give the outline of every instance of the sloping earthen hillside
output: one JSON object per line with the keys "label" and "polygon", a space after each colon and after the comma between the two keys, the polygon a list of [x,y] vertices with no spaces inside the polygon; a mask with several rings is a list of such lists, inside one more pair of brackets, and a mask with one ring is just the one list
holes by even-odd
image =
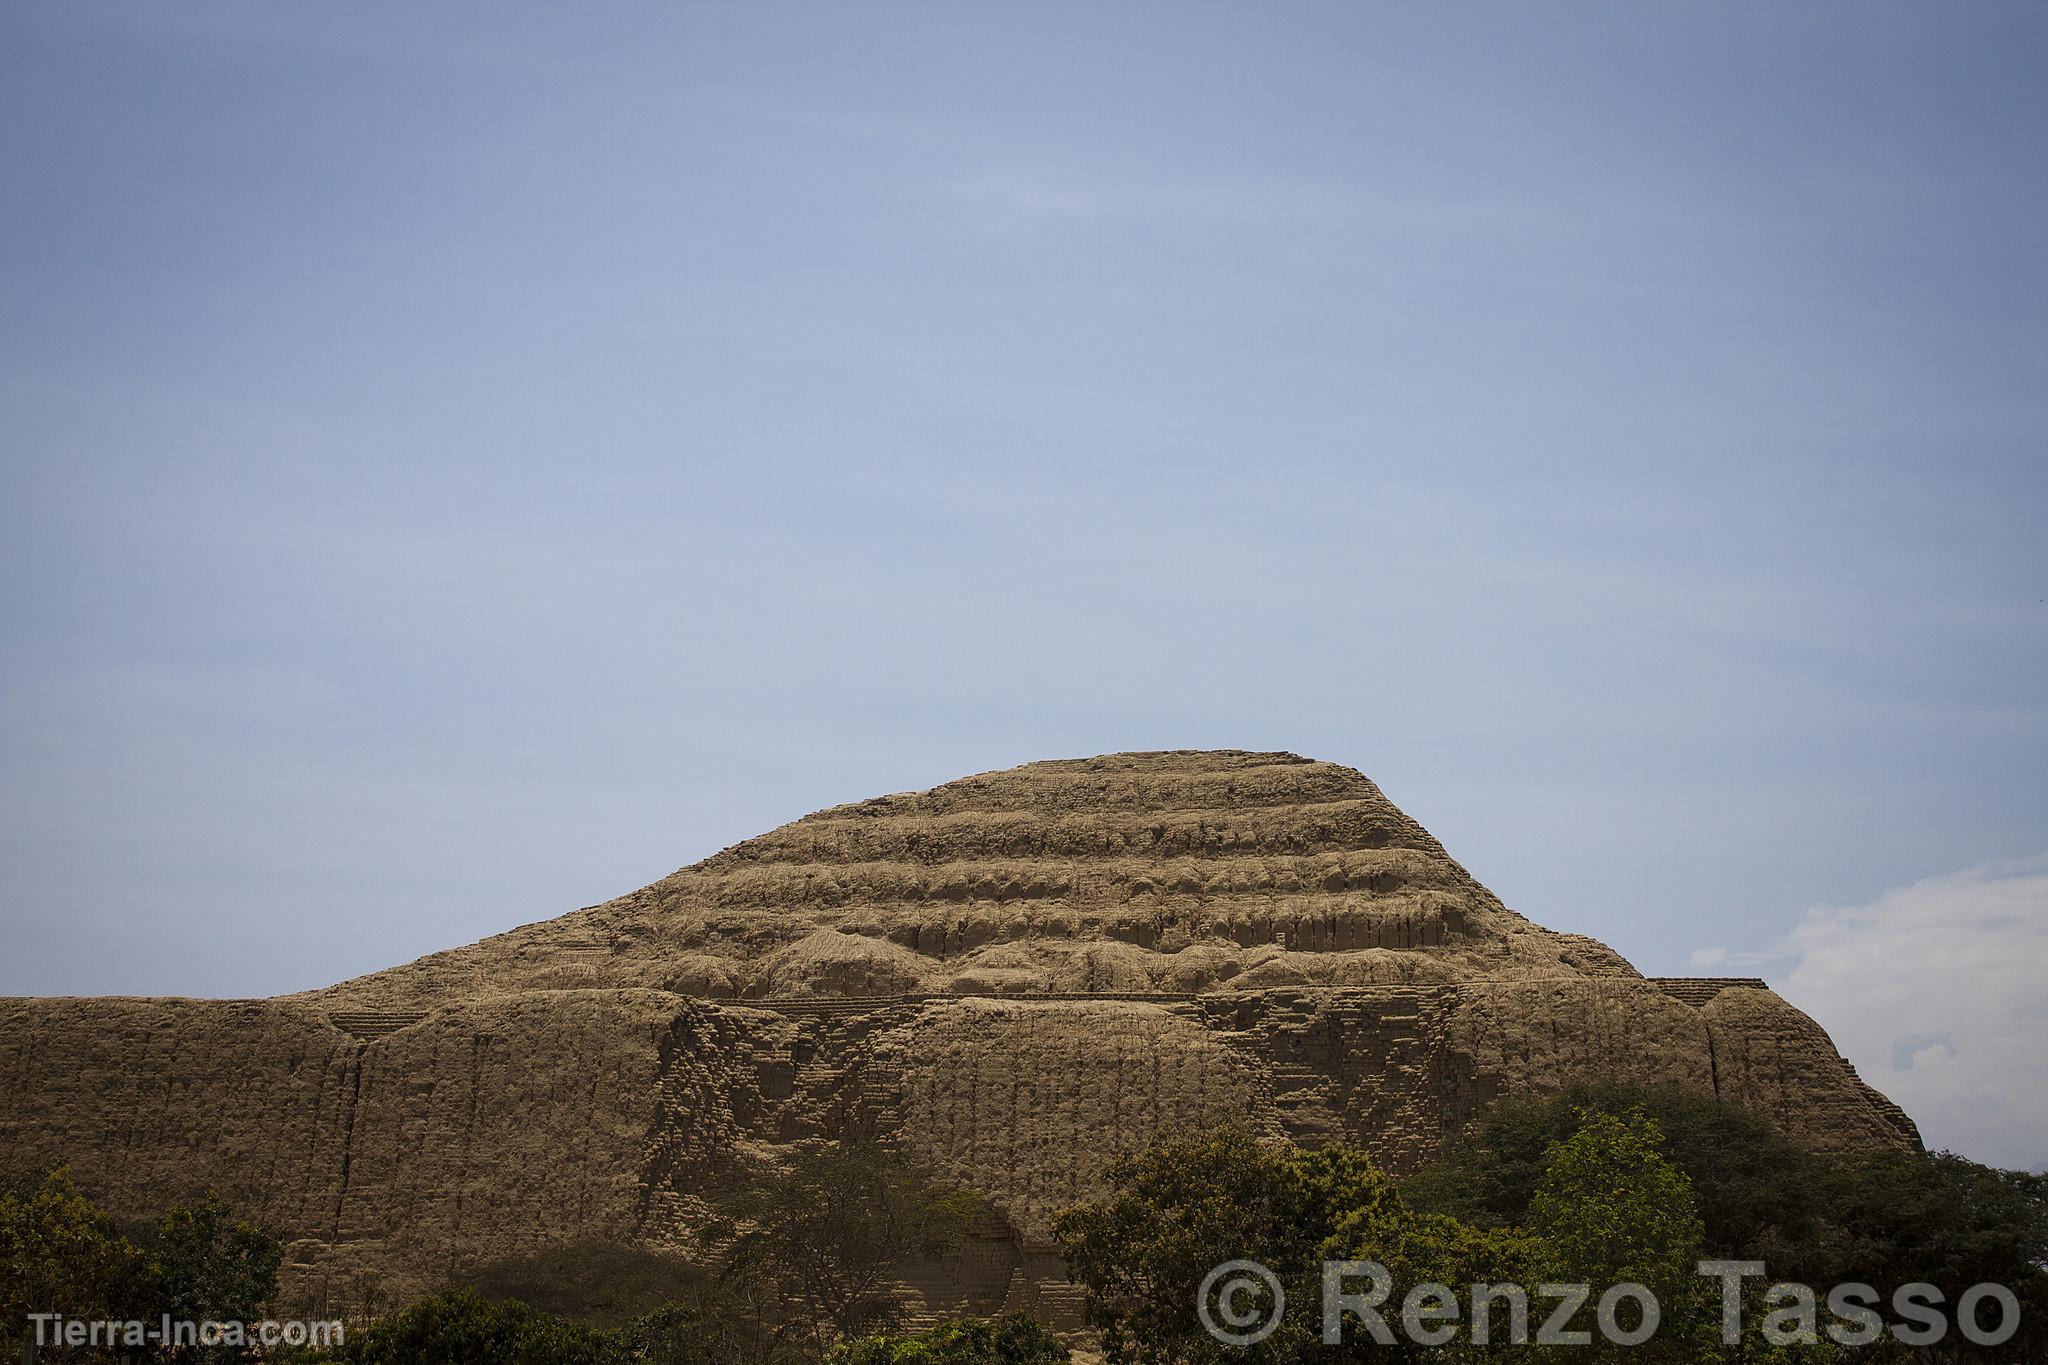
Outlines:
{"label": "sloping earthen hillside", "polygon": [[428,1288],[477,1265],[566,1245],[678,1246],[737,1163],[806,1141],[861,1134],[896,1144],[989,1198],[997,1213],[964,1258],[915,1286],[929,1310],[1020,1308],[1061,1323],[1076,1310],[1048,1241],[1052,1212],[1097,1190],[1109,1162],[1169,1134],[1233,1119],[1303,1141],[1353,1139],[1397,1169],[1425,1160],[1494,1096],[1598,1077],[1675,1081],[1719,1094],[1819,1149],[1917,1145],[1910,1120],[1858,1079],[1814,1022],[1754,980],[1647,980],[1602,943],[1536,926],[1505,907],[1358,772],[1285,754],[1175,752],[1043,763],[818,812],[609,902],[315,992],[263,1001],[19,999],[0,1002],[0,1165],[16,1171],[69,1162],[82,1183],[133,1214],[212,1186],[292,1237],[285,1287],[295,1303],[334,1307]]}

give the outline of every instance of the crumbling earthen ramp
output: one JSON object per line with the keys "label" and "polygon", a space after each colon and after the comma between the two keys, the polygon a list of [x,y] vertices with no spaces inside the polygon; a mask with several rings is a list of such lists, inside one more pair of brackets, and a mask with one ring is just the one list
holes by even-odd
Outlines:
{"label": "crumbling earthen ramp", "polygon": [[268,1000],[19,999],[0,1002],[0,1165],[16,1171],[69,1162],[82,1184],[134,1215],[212,1185],[292,1238],[285,1285],[295,1302],[341,1304],[373,1278],[390,1299],[480,1264],[565,1244],[677,1245],[735,1160],[809,1139],[873,1133],[987,1194],[999,1212],[958,1265],[922,1285],[932,1308],[1026,1308],[1057,1322],[1074,1308],[1047,1240],[1053,1211],[1097,1190],[1108,1163],[1169,1133],[1236,1119],[1307,1142],[1348,1137],[1398,1169],[1426,1159],[1493,1097],[1597,1076],[1679,1082],[1721,1095],[1818,1149],[1916,1145],[1908,1118],[1855,1076],[1816,1024],[1755,980],[1647,980],[1602,943],[1538,927],[1505,907],[1357,771],[1290,755],[1232,752],[1132,754],[1037,764],[819,812],[610,902],[320,991]]}

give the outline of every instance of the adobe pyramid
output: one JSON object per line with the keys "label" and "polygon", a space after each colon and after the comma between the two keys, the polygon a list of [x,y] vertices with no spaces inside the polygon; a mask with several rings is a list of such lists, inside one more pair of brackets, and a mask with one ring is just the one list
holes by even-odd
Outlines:
{"label": "adobe pyramid", "polygon": [[16,1171],[69,1162],[81,1184],[133,1216],[209,1186],[291,1235],[284,1289],[292,1305],[346,1312],[368,1284],[387,1302],[488,1262],[570,1245],[680,1247],[737,1161],[816,1139],[871,1134],[984,1192],[997,1212],[965,1258],[908,1287],[932,1312],[1022,1309],[1059,1323],[1076,1312],[1048,1238],[1052,1212],[1097,1190],[1111,1160],[1169,1134],[1233,1119],[1306,1142],[1346,1137],[1398,1169],[1426,1160],[1495,1096],[1599,1077],[1678,1082],[1716,1093],[1816,1148],[1849,1150],[1918,1145],[1910,1119],[1859,1079],[1816,1024],[1755,980],[1648,980],[1602,943],[1536,926],[1504,906],[1359,772],[1290,755],[1229,751],[1129,754],[1037,764],[817,812],[612,901],[318,991],[260,1001],[33,999],[0,1000],[0,1164]]}

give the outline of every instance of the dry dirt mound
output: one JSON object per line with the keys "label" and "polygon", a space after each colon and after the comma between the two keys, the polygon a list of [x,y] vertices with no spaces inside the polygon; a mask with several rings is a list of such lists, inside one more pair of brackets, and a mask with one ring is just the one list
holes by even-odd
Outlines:
{"label": "dry dirt mound", "polygon": [[284,1290],[292,1307],[353,1312],[495,1265],[541,1263],[562,1247],[678,1248],[738,1163],[802,1142],[863,1134],[894,1143],[987,1196],[998,1214],[962,1259],[914,1286],[931,1311],[1019,1309],[1067,1323],[1079,1306],[1047,1241],[1053,1211],[1097,1191],[1109,1161],[1172,1133],[1231,1120],[1306,1142],[1346,1138],[1398,1169],[1426,1160],[1495,1096],[1601,1077],[1677,1082],[1717,1093],[1817,1148],[1864,1150],[1917,1143],[1910,1120],[1854,1076],[1820,1028],[1755,980],[1649,981],[1599,942],[1542,928],[1511,912],[1357,771],[1281,753],[1140,753],[1033,765],[818,812],[606,903],[319,991],[267,1001],[0,1000],[0,1167],[21,1171],[63,1163],[126,1217],[211,1188],[291,1235]]}
{"label": "dry dirt mound", "polygon": [[1359,772],[1282,753],[1175,752],[1040,763],[817,812],[610,902],[330,988],[326,1000],[378,1008],[425,1007],[463,997],[604,985],[654,988],[713,998],[766,999],[823,995],[1168,992],[1298,985],[1407,984],[1550,975],[1636,975],[1622,959],[1594,941],[1547,932],[1508,910]]}

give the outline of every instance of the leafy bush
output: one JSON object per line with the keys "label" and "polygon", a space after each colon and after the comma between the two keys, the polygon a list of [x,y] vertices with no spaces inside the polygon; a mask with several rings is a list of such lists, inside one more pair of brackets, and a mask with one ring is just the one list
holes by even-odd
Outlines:
{"label": "leafy bush", "polygon": [[1531,1228],[1541,1240],[1545,1281],[1589,1284],[1597,1290],[1628,1283],[1645,1286],[1660,1304],[1665,1326],[1651,1340],[1632,1348],[1618,1347],[1595,1332],[1590,1304],[1573,1322],[1593,1340],[1580,1354],[1589,1358],[1692,1362],[1713,1345],[1704,1280],[1697,1273],[1705,1236],[1689,1178],[1662,1154],[1663,1135],[1655,1122],[1639,1109],[1622,1116],[1587,1111],[1576,1134],[1553,1146],[1529,1208]]}
{"label": "leafy bush", "polygon": [[548,1314],[516,1301],[491,1301],[466,1288],[426,1298],[352,1336],[334,1358],[352,1365],[612,1365],[623,1358],[616,1338],[604,1330]]}
{"label": "leafy bush", "polygon": [[831,1365],[1066,1365],[1070,1355],[1049,1330],[1022,1314],[1007,1314],[993,1320],[966,1318],[945,1323],[922,1334],[901,1337],[871,1336],[841,1345],[830,1358]]}
{"label": "leafy bush", "polygon": [[[1559,1146],[1600,1116],[1647,1115],[1660,1133],[1659,1150],[1690,1182],[1702,1223],[1704,1253],[1717,1259],[1763,1261],[1772,1279],[1822,1286],[1858,1282],[1876,1286],[1886,1298],[1903,1283],[1933,1283],[1951,1306],[1965,1289],[1980,1283],[2003,1283],[2021,1302],[2021,1335],[1985,1358],[2048,1358],[2048,1176],[1990,1168],[1949,1153],[1898,1152],[1859,1160],[1835,1161],[1795,1146],[1767,1124],[1708,1095],[1681,1088],[1604,1083],[1575,1086],[1553,1097],[1503,1100],[1486,1112],[1446,1159],[1403,1182],[1402,1192],[1414,1205],[1492,1226],[1531,1225],[1537,1196]],[[1952,1339],[1947,1349],[1960,1360],[1986,1356]]]}
{"label": "leafy bush", "polygon": [[618,1337],[626,1359],[651,1365],[799,1365],[816,1359],[815,1353],[805,1349],[805,1337],[784,1331],[781,1324],[738,1296],[699,1303],[669,1305],[637,1318],[619,1330]]}
{"label": "leafy bush", "polygon": [[719,1293],[713,1277],[684,1257],[607,1243],[583,1243],[489,1262],[459,1275],[457,1286],[475,1289],[485,1299],[515,1299],[548,1313],[612,1327],[674,1304],[703,1305]]}
{"label": "leafy bush", "polygon": [[90,1320],[131,1318],[151,1297],[145,1260],[138,1247],[117,1232],[108,1214],[76,1189],[67,1170],[60,1169],[22,1190],[0,1194],[0,1341],[10,1357],[18,1355],[35,1330],[27,1314],[49,1312]]}
{"label": "leafy bush", "polygon": [[752,1282],[781,1294],[821,1355],[830,1344],[894,1326],[898,1309],[891,1278],[910,1263],[950,1252],[984,1208],[977,1195],[937,1185],[898,1155],[869,1144],[847,1143],[801,1150],[787,1168],[759,1167],[722,1201],[720,1215],[703,1233],[707,1244],[721,1249],[728,1284]]}
{"label": "leafy bush", "polygon": [[[1319,1314],[1295,1308],[1271,1337],[1249,1349],[1224,1348],[1202,1327],[1195,1310],[1198,1292],[1212,1268],[1235,1259],[1255,1260],[1278,1275],[1286,1301],[1300,1306],[1320,1302],[1322,1261],[1327,1257],[1351,1258],[1351,1250],[1417,1242],[1432,1230],[1414,1222],[1390,1179],[1374,1168],[1362,1149],[1338,1144],[1308,1151],[1259,1139],[1242,1130],[1228,1129],[1155,1148],[1111,1168],[1112,1194],[1104,1200],[1067,1209],[1055,1218],[1054,1231],[1070,1276],[1089,1290],[1088,1320],[1100,1329],[1109,1361],[1134,1365],[1175,1365],[1184,1361],[1284,1361],[1300,1358],[1320,1325]],[[1247,1306],[1261,1314],[1270,1304],[1263,1300]],[[1421,1248],[1410,1249],[1410,1260],[1426,1259]]]}
{"label": "leafy bush", "polygon": [[[157,1229],[147,1257],[158,1312],[180,1321],[250,1322],[261,1318],[274,1295],[283,1253],[278,1238],[248,1222],[234,1219],[217,1193],[210,1191],[196,1208],[175,1206],[166,1212]],[[241,1353],[237,1348],[186,1346],[164,1348],[164,1358],[175,1361],[240,1359]]]}
{"label": "leafy bush", "polygon": [[[56,1313],[79,1321],[154,1321],[163,1315],[181,1321],[251,1321],[261,1318],[274,1295],[283,1251],[275,1235],[233,1217],[217,1193],[211,1191],[194,1207],[172,1206],[145,1236],[142,1248],[118,1231],[108,1213],[76,1189],[67,1170],[60,1169],[0,1196],[0,1343],[10,1355],[35,1335],[28,1313]],[[235,1360],[242,1354],[236,1347],[163,1344],[150,1349],[151,1358],[174,1362]],[[119,1354],[136,1355],[132,1346]]]}
{"label": "leafy bush", "polygon": [[1827,1201],[1822,1179],[1827,1163],[1787,1140],[1767,1124],[1702,1092],[1676,1086],[1641,1086],[1607,1082],[1573,1086],[1549,1098],[1505,1098],[1489,1108],[1445,1160],[1402,1182],[1403,1195],[1416,1207],[1488,1226],[1526,1225],[1534,1196],[1546,1173],[1552,1149],[1580,1132],[1587,1114],[1619,1116],[1641,1112],[1661,1133],[1660,1152],[1687,1177],[1700,1213],[1706,1252],[1727,1259],[1765,1259],[1776,1272],[1796,1277],[1821,1274],[1830,1256],[1824,1217]]}

